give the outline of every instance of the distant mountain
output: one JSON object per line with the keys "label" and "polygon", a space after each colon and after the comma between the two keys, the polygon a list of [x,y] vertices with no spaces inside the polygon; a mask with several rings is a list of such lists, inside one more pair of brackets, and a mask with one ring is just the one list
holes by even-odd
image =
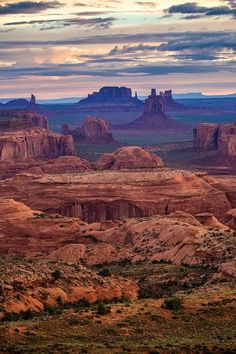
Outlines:
{"label": "distant mountain", "polygon": [[236,92],[235,94],[221,95],[206,95],[200,92],[198,93],[185,93],[175,94],[173,95],[175,99],[201,99],[218,98],[236,98]]}
{"label": "distant mountain", "polygon": [[10,101],[4,104],[2,102],[0,105],[1,108],[14,109],[24,109],[29,105],[29,101],[28,101],[25,99],[13,99],[15,100],[10,100]]}

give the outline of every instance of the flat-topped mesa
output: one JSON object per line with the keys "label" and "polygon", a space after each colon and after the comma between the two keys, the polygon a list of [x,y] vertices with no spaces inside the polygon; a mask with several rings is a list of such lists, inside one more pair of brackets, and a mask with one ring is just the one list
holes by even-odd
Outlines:
{"label": "flat-topped mesa", "polygon": [[158,96],[156,93],[156,89],[151,89],[151,93],[145,101],[143,114],[136,120],[125,125],[124,128],[128,129],[132,129],[153,130],[164,131],[173,129],[174,130],[182,129],[180,130],[186,129],[185,125],[175,120],[170,118],[165,114],[164,107],[164,101],[162,92]]}
{"label": "flat-topped mesa", "polygon": [[0,135],[0,162],[9,161],[16,160],[16,161],[32,159],[40,159],[55,158],[59,156],[71,156],[75,155],[75,151],[73,137],[69,135],[65,136],[40,128],[34,128],[26,130],[11,132],[7,132]]}
{"label": "flat-topped mesa", "polygon": [[132,91],[130,88],[124,87],[103,87],[98,91],[100,92],[93,92],[92,94],[88,94],[88,98],[80,100],[78,104],[82,106],[85,105],[103,105],[124,104],[134,104],[132,105],[142,104],[142,100],[141,102],[137,97],[137,93],[134,98],[132,95]]}
{"label": "flat-topped mesa", "polygon": [[108,122],[106,120],[97,118],[98,117],[90,116],[84,120],[82,127],[79,127],[72,131],[69,126],[64,123],[61,128],[61,133],[65,135],[71,134],[76,142],[88,144],[114,144],[115,142],[112,134],[109,130]]}
{"label": "flat-topped mesa", "polygon": [[167,90],[163,92],[160,92],[160,97],[161,95],[163,99],[164,109],[166,112],[177,111],[181,111],[189,109],[185,106],[177,102],[173,99],[172,90]]}
{"label": "flat-topped mesa", "polygon": [[227,124],[208,123],[200,124],[195,128],[193,133],[194,135],[194,147],[200,150],[204,151],[208,151],[215,150],[218,152],[217,159],[222,163],[227,165],[231,165],[235,163],[236,157],[236,122]]}
{"label": "flat-topped mesa", "polygon": [[26,110],[14,109],[0,109],[0,131],[10,131],[19,130],[36,127],[47,129],[48,129],[48,118],[44,115],[30,111]]}

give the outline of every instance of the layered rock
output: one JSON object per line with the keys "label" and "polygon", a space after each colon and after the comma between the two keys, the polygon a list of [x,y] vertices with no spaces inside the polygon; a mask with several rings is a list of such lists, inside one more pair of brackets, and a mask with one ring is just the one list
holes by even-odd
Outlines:
{"label": "layered rock", "polygon": [[144,108],[144,112],[139,118],[134,121],[130,123],[125,125],[124,128],[129,129],[160,131],[186,129],[187,127],[183,124],[175,120],[170,118],[165,114],[164,107],[164,103],[163,94],[157,95],[155,89],[151,89],[151,94],[145,102]]}
{"label": "layered rock", "polygon": [[0,195],[5,198],[12,198],[12,190],[14,190],[14,197],[19,201],[23,201],[33,209],[44,211],[50,214],[59,214],[70,217],[77,217],[89,223],[99,221],[124,219],[134,217],[145,217],[156,215],[166,215],[176,211],[184,211],[194,215],[201,213],[211,213],[221,221],[225,221],[226,213],[234,207],[225,192],[211,185],[212,181],[207,181],[205,174],[198,174],[185,171],[174,171],[162,169],[145,171],[105,171],[80,174],[48,175],[41,176],[33,175],[18,175],[11,179],[0,182]]}
{"label": "layered rock", "polygon": [[[20,217],[0,218],[1,234],[0,253],[15,254],[31,257],[38,256],[52,260],[78,264],[79,263],[90,265],[115,262],[124,260],[134,262],[140,261],[153,262],[166,261],[176,264],[199,265],[204,266],[215,271],[220,267],[227,264],[233,264],[236,254],[235,238],[234,231],[228,229],[214,229],[202,224],[195,218],[189,214],[181,212],[176,212],[166,216],[156,216],[140,219],[135,218],[122,221],[97,222],[89,225],[77,219],[71,219],[35,213],[33,217],[27,214],[19,214],[19,210],[28,210],[26,206],[18,204],[17,210]],[[234,274],[228,268],[228,275],[234,278]],[[9,214],[9,210],[5,209],[5,215]],[[11,204],[15,207],[12,200]],[[12,209],[10,213],[12,217]]]}
{"label": "layered rock", "polygon": [[44,129],[48,129],[48,120],[46,116],[33,112],[25,110],[5,109],[0,109],[0,131],[8,131],[24,129],[35,127],[44,128]]}
{"label": "layered rock", "polygon": [[109,130],[108,122],[106,120],[97,118],[98,117],[90,116],[85,119],[81,127],[74,129],[76,130],[71,130],[69,126],[64,124],[61,129],[61,133],[65,135],[69,134],[72,135],[75,141],[84,144],[114,144],[115,142],[112,134]]}
{"label": "layered rock", "polygon": [[206,151],[216,150],[218,154],[216,160],[221,164],[227,165],[231,165],[235,163],[236,159],[236,123],[224,124],[204,123],[198,125],[196,129],[194,129],[194,147],[199,150]]}
{"label": "layered rock", "polygon": [[137,146],[131,146],[127,147],[123,147],[110,154],[109,153],[105,154],[97,161],[95,165],[98,170],[108,170],[135,169],[152,168],[163,167],[163,163],[160,157],[154,154],[148,152],[141,148]]}
{"label": "layered rock", "polygon": [[[1,302],[0,319],[3,315],[3,312],[20,313],[28,311],[37,313],[46,310],[46,308],[58,307],[60,305],[70,305],[84,299],[91,303],[98,301],[111,301],[118,298],[125,298],[136,301],[137,297],[138,287],[135,281],[118,276],[113,276],[105,278],[99,275],[83,266],[75,266],[41,260],[35,260],[31,262],[23,259],[19,260],[8,257],[0,257],[1,275],[0,283],[1,291]],[[55,280],[52,274],[55,272],[56,268],[60,276],[60,280]]]}
{"label": "layered rock", "polygon": [[44,158],[55,158],[62,155],[75,155],[74,144],[73,138],[70,136],[63,136],[44,129],[37,128],[34,128],[26,130],[11,132],[6,132],[0,135],[0,162],[11,160],[22,160]]}
{"label": "layered rock", "polygon": [[89,94],[87,98],[80,101],[79,100],[79,105],[81,106],[94,105],[110,105],[125,104],[138,105],[143,103],[137,98],[137,93],[134,98],[132,95],[132,91],[130,88],[122,87],[103,87],[98,91],[100,92],[94,92],[91,94]]}

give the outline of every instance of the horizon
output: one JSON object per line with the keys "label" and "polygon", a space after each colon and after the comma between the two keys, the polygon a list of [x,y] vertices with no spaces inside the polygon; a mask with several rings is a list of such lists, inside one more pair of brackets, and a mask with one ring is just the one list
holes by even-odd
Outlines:
{"label": "horizon", "polygon": [[153,87],[160,87],[164,90],[171,87],[175,93],[190,92],[202,92],[209,95],[230,94],[236,92],[236,79],[234,74],[236,67],[235,45],[236,41],[235,23],[236,19],[236,2],[231,0],[213,0],[206,2],[202,0],[195,2],[167,0],[164,4],[153,1],[118,0],[114,1],[76,2],[69,0],[65,3],[58,1],[32,1],[2,0],[0,7],[0,77],[1,81],[0,96],[9,97],[28,96],[29,89],[43,100],[49,96],[53,99],[62,97],[83,96],[103,86],[127,86],[143,95]]}

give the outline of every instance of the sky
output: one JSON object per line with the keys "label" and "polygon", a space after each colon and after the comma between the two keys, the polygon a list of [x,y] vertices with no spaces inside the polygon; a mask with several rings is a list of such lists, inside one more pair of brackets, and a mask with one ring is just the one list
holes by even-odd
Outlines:
{"label": "sky", "polygon": [[171,0],[160,1],[118,0],[52,0],[34,1],[0,0],[0,97],[29,97],[32,92],[39,98],[48,98],[84,96],[104,86],[126,86],[138,91],[138,95],[146,95],[152,87],[161,90],[172,88],[175,93],[192,92],[202,92],[206,94],[225,94],[236,93],[236,0],[201,0],[197,1]]}

